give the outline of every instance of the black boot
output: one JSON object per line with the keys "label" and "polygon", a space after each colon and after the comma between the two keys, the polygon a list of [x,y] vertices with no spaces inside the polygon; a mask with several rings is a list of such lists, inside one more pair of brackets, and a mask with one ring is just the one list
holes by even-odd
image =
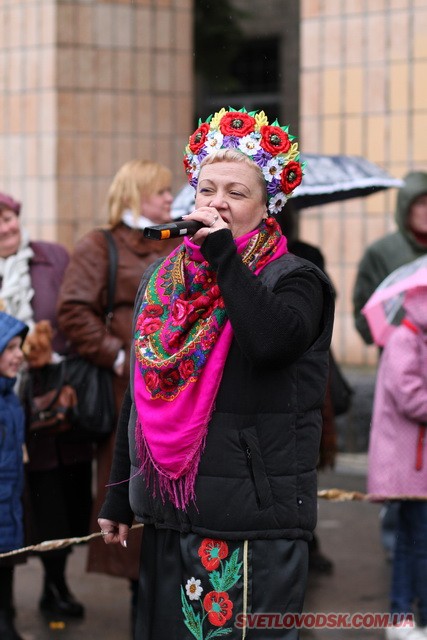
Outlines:
{"label": "black boot", "polygon": [[65,617],[78,618],[82,618],[84,615],[84,606],[76,600],[69,590],[65,582],[61,589],[55,584],[45,581],[44,590],[39,605],[40,610],[47,614],[52,614]]}
{"label": "black boot", "polygon": [[42,596],[39,605],[40,610],[47,614],[59,615],[64,617],[77,618],[82,618],[84,615],[84,608],[82,604],[77,601],[70,591],[65,579],[65,567],[68,553],[47,552],[42,558],[45,571],[44,588]]}
{"label": "black boot", "polygon": [[14,569],[12,565],[11,567],[0,567],[0,640],[24,640],[17,632],[14,626],[13,620],[14,616],[13,599],[13,575]]}

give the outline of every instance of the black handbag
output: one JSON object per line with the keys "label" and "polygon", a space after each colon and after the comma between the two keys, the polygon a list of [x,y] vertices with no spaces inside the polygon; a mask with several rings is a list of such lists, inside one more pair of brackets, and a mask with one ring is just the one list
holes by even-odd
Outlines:
{"label": "black handbag", "polygon": [[69,356],[57,364],[49,364],[43,367],[30,370],[25,393],[29,410],[29,432],[48,435],[66,434],[67,441],[98,441],[109,435],[113,428],[115,411],[111,371],[96,366],[80,356]]}
{"label": "black handbag", "polygon": [[334,357],[331,350],[328,356],[330,356],[329,361],[330,368],[329,373],[329,380],[332,403],[335,416],[343,415],[349,411],[351,407],[352,399],[354,393],[353,389],[346,379]]}
{"label": "black handbag", "polygon": [[[69,441],[98,441],[103,439],[114,430],[115,409],[112,374],[110,369],[98,367],[79,355],[70,355],[57,363],[29,370],[23,381],[22,399],[29,415],[29,432],[50,435],[63,434]],[[102,230],[108,243],[109,257],[109,274],[107,304],[105,312],[105,324],[108,331],[113,315],[114,294],[117,268],[117,250],[110,231]]]}

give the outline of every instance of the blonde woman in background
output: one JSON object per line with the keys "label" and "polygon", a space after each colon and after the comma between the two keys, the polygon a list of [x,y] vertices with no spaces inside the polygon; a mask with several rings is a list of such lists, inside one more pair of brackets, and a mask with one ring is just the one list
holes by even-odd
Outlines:
{"label": "blonde woman in background", "polygon": [[[58,322],[73,348],[96,365],[111,368],[114,372],[114,392],[116,409],[118,413],[129,379],[129,351],[131,343],[132,318],[134,301],[141,276],[149,265],[159,257],[167,255],[176,246],[177,241],[160,242],[146,239],[143,234],[144,227],[169,222],[172,199],[171,190],[171,173],[168,168],[155,162],[135,159],[124,164],[114,177],[108,192],[108,224],[117,249],[118,257],[113,315],[109,331],[105,331],[104,314],[107,299],[108,277],[108,248],[106,239],[100,229],[91,230],[77,244],[65,275],[58,302]],[[136,592],[139,560],[140,534],[136,530],[129,540],[127,551],[117,546],[106,547],[99,539],[90,542],[88,558],[88,571],[104,573],[129,578],[134,596]],[[96,456],[97,466],[97,493],[94,503],[91,531],[96,530],[96,518],[104,498],[111,465],[114,439],[114,431],[109,439],[97,446]]]}

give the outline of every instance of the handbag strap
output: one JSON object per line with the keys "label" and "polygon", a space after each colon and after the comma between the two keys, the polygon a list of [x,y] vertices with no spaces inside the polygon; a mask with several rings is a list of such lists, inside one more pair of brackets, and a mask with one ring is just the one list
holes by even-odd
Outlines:
{"label": "handbag strap", "polygon": [[107,242],[108,252],[108,272],[107,295],[107,303],[105,311],[105,322],[107,329],[110,327],[113,316],[114,298],[115,291],[118,260],[117,246],[110,230],[105,229],[101,229]]}

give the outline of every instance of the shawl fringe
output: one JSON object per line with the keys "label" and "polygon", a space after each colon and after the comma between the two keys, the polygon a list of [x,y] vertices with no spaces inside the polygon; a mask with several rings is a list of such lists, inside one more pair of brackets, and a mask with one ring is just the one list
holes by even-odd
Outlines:
{"label": "shawl fringe", "polygon": [[195,448],[194,453],[189,462],[184,473],[179,478],[174,478],[165,474],[155,463],[151,455],[146,441],[143,435],[143,429],[138,419],[136,426],[136,439],[137,453],[140,464],[137,475],[142,474],[147,487],[155,498],[159,495],[164,505],[167,498],[177,508],[185,511],[191,501],[195,504],[196,497],[195,490],[195,483],[201,456],[205,448],[207,432],[207,425],[203,436],[201,446]]}

